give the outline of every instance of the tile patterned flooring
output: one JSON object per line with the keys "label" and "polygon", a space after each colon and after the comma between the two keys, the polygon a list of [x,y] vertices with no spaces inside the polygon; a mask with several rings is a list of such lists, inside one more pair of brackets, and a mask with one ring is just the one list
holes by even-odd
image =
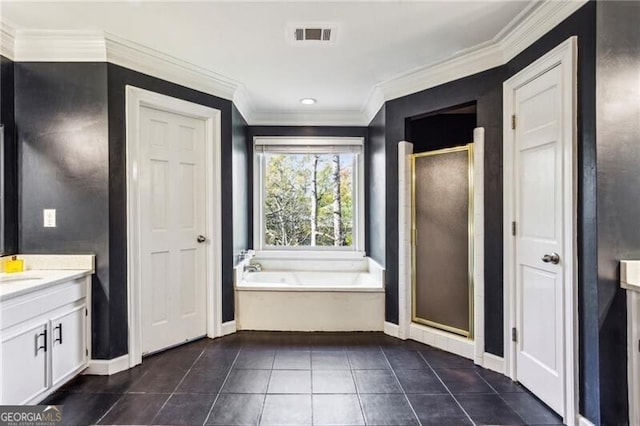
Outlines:
{"label": "tile patterned flooring", "polygon": [[175,425],[381,425],[537,425],[562,424],[561,419],[519,385],[496,373],[477,367],[470,361],[416,342],[398,340],[379,333],[308,333],[240,332],[217,340],[203,339],[145,358],[142,366],[110,376],[79,376],[42,403],[63,404],[64,423],[72,425],[99,424],[127,425],[140,424]]}

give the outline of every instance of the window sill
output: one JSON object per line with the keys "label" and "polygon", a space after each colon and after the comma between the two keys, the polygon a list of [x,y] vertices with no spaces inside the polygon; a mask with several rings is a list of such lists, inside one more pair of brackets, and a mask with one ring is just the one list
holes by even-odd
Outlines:
{"label": "window sill", "polygon": [[300,250],[259,250],[261,251],[256,251],[255,258],[270,259],[304,259],[333,260],[337,259],[342,260],[352,260],[363,259],[367,254],[363,251],[348,251],[328,250],[324,251]]}

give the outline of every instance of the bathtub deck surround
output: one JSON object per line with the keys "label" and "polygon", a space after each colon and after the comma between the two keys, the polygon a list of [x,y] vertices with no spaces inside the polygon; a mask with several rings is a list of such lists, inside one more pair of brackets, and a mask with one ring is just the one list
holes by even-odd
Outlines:
{"label": "bathtub deck surround", "polygon": [[112,376],[80,376],[42,403],[64,404],[65,423],[76,425],[99,424],[283,425],[391,425],[554,424],[561,424],[561,420],[521,387],[503,376],[473,366],[473,362],[416,342],[399,340],[379,333],[307,333],[241,332],[214,340],[204,339],[145,358],[142,365]]}
{"label": "bathtub deck surround", "polygon": [[[382,331],[384,326],[384,269],[370,258],[350,259],[295,260],[289,259],[262,258],[258,257],[240,263],[236,268],[236,321],[238,330],[302,331]],[[262,265],[260,271],[247,271],[249,263]]]}

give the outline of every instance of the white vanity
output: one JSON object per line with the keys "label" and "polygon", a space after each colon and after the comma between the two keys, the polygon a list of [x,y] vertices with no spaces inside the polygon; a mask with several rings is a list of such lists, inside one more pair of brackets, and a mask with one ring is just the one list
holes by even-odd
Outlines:
{"label": "white vanity", "polygon": [[620,266],[620,283],[621,287],[627,290],[627,317],[628,365],[628,387],[629,409],[629,424],[634,425],[640,425],[640,261],[622,260]]}
{"label": "white vanity", "polygon": [[94,272],[94,255],[23,255],[18,257],[25,261],[25,272],[0,273],[0,375],[2,383],[0,394],[0,405],[33,404],[37,403],[86,368],[90,355],[91,344],[90,307],[91,276]]}

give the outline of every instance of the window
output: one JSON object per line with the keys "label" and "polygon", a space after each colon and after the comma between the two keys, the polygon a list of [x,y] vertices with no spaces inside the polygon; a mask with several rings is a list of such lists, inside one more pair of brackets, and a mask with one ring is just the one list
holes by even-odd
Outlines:
{"label": "window", "polygon": [[296,250],[319,251],[362,251],[364,246],[363,179],[363,143],[361,138],[255,138],[255,178],[254,211],[255,217],[254,230],[256,249],[268,251]]}

